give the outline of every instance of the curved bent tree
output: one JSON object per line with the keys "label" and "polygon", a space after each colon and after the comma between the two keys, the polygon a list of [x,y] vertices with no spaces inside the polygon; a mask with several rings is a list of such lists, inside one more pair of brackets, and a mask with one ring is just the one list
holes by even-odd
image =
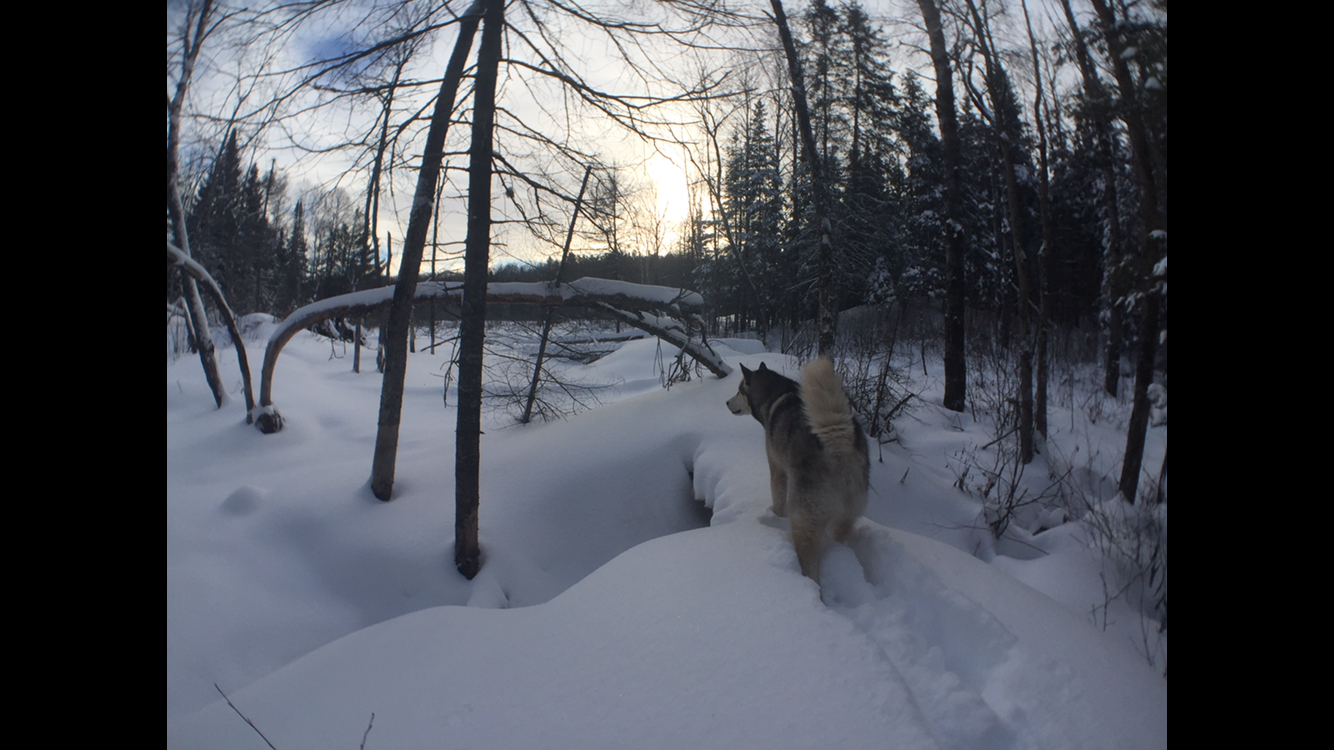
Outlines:
{"label": "curved bent tree", "polygon": [[[718,377],[725,377],[733,371],[706,343],[689,338],[687,327],[677,321],[704,307],[703,298],[697,293],[669,288],[593,278],[583,278],[558,285],[548,282],[518,282],[489,284],[485,291],[488,303],[536,304],[546,308],[589,308],[610,314],[681,349]],[[326,320],[341,317],[368,316],[382,310],[393,301],[394,287],[384,287],[341,295],[316,302],[298,309],[286,318],[270,336],[261,368],[261,381],[256,426],[266,434],[281,430],[284,422],[272,402],[272,387],[277,359],[285,345],[299,332]],[[442,301],[454,309],[456,315],[461,311],[462,289],[460,285],[440,282],[426,282],[416,286],[413,299]]]}
{"label": "curved bent tree", "polygon": [[235,346],[243,383],[243,388],[247,411],[246,422],[251,423],[255,416],[254,412],[255,406],[250,372],[246,350],[233,314],[218,284],[202,265],[192,259],[181,249],[167,242],[167,263],[177,266],[186,277],[203,284],[204,288],[213,299],[215,305],[223,319]]}

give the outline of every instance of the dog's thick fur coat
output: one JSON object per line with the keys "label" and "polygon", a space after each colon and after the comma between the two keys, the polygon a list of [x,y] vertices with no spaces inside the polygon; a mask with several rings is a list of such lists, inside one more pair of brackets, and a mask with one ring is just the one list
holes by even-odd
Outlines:
{"label": "dog's thick fur coat", "polygon": [[843,542],[866,507],[869,472],[867,441],[853,414],[841,382],[828,359],[818,358],[804,367],[801,385],[761,365],[753,371],[741,366],[743,378],[736,395],[727,402],[729,409],[737,415],[751,414],[765,428],[766,450],[770,471],[773,513],[789,517],[793,543],[803,575],[818,582],[826,529],[836,541]]}

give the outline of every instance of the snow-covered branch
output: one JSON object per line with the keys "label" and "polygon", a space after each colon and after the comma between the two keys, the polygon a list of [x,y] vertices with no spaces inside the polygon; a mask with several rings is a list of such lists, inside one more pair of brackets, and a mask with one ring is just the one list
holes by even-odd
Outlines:
{"label": "snow-covered branch", "polygon": [[[675,319],[703,306],[703,297],[696,292],[667,287],[588,277],[558,285],[552,282],[512,282],[490,283],[487,288],[487,303],[513,303],[557,307],[587,307],[604,311],[683,350],[720,378],[729,375],[732,369],[704,343],[691,341],[685,326]],[[273,332],[267,345],[261,375],[260,409],[265,413],[256,423],[266,433],[281,430],[281,418],[272,407],[272,380],[277,358],[288,341],[300,331],[332,318],[367,315],[392,301],[394,286],[387,286],[332,297],[303,306],[285,318]],[[414,300],[436,299],[459,304],[462,299],[462,283],[424,282],[416,286]]]}
{"label": "snow-covered branch", "polygon": [[207,291],[212,297],[228,329],[236,348],[243,381],[243,388],[247,411],[247,423],[252,422],[255,405],[249,367],[245,348],[235,318],[218,284],[204,267],[182,250],[171,243],[167,241],[167,262],[181,268],[184,273],[202,283]]}
{"label": "snow-covered branch", "polygon": [[667,342],[681,349],[702,364],[711,372],[720,378],[727,377],[733,370],[718,354],[708,347],[707,341],[697,342],[690,339],[684,325],[675,319],[642,312],[621,310],[606,302],[599,301],[594,305],[599,309],[606,311],[628,324],[650,333]]}

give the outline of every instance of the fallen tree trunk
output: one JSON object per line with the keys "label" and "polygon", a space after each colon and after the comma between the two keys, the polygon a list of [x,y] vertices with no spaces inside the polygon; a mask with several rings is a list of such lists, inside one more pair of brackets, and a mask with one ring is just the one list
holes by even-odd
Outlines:
{"label": "fallen tree trunk", "polygon": [[[703,307],[704,300],[698,293],[673,288],[594,278],[585,278],[559,285],[549,282],[510,282],[488,284],[487,303],[537,304],[546,307],[584,307],[606,312],[683,350],[720,378],[729,375],[732,369],[704,343],[691,341],[684,326],[673,318]],[[330,318],[369,315],[392,302],[394,286],[355,292],[318,301],[298,309],[281,322],[269,338],[261,371],[260,399],[255,419],[256,426],[266,434],[280,430],[283,422],[272,401],[272,382],[277,359],[286,343],[299,332]],[[461,304],[462,286],[458,283],[424,282],[417,285],[414,296],[416,300],[436,299],[455,304]]]}
{"label": "fallen tree trunk", "polygon": [[703,339],[697,344],[689,338],[686,328],[678,320],[653,315],[640,311],[628,311],[619,309],[604,301],[597,301],[595,305],[597,309],[606,311],[626,323],[649,333],[683,350],[719,378],[726,378],[732,370],[717,353],[713,351]]}

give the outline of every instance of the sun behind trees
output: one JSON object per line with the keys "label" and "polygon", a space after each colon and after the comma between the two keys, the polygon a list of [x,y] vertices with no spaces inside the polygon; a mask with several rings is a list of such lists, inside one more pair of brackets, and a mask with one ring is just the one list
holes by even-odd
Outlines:
{"label": "sun behind trees", "polygon": [[[752,3],[556,4],[479,2],[330,4],[239,9],[206,2],[169,10],[169,212],[177,212],[167,237],[192,253],[236,310],[284,315],[315,300],[395,282],[398,301],[386,319],[368,318],[385,348],[386,376],[372,486],[382,499],[391,497],[399,399],[417,281],[464,278],[458,470],[474,477],[483,361],[481,342],[487,279],[550,281],[583,173],[592,169],[593,184],[566,273],[700,291],[702,334],[756,336],[772,349],[836,349],[838,316],[865,304],[930,310],[940,321],[945,407],[964,412],[969,404],[965,339],[997,344],[1018,377],[1012,431],[1025,462],[1042,449],[1050,338],[1068,340],[1100,326],[1106,386],[1117,393],[1124,350],[1138,358],[1121,492],[1133,503],[1144,478],[1137,454],[1146,426],[1149,383],[1165,380],[1165,284],[1166,230],[1166,5],[1137,5],[1132,16],[1099,1],[1088,14],[1065,3],[1047,9],[1066,26],[1031,28],[1020,3],[918,1],[921,17],[902,22],[874,17],[858,3],[812,4]],[[637,199],[645,153],[684,154],[691,203],[679,224],[667,226],[649,202]],[[476,485],[465,478],[456,490],[463,524],[460,570],[476,572]],[[169,269],[168,302],[194,311],[189,280]],[[207,372],[206,320],[191,327]],[[478,27],[489,41],[474,48],[470,38]]]}

